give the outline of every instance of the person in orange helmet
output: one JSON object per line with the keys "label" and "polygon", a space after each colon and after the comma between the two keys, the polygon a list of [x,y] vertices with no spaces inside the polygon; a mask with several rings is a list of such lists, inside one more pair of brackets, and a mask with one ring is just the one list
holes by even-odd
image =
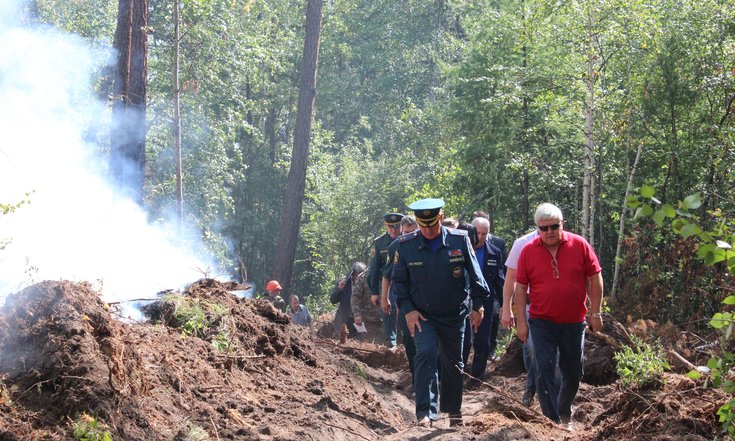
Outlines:
{"label": "person in orange helmet", "polygon": [[266,284],[265,293],[260,298],[267,300],[272,303],[275,308],[284,312],[286,304],[282,296],[281,297],[282,288],[279,282],[275,280],[271,280]]}

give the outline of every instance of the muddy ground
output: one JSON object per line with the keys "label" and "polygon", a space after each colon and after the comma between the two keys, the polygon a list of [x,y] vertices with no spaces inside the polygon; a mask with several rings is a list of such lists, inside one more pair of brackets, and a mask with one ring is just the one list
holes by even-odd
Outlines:
{"label": "muddy ground", "polygon": [[380,346],[324,336],[317,325],[314,331],[289,324],[288,317],[264,301],[242,300],[229,293],[238,287],[205,279],[190,286],[182,298],[199,307],[201,321],[182,321],[175,313],[171,297],[145,308],[152,320],[134,323],[118,319],[113,306],[104,303],[89,285],[66,282],[44,282],[9,296],[0,313],[0,440],[69,440],[85,423],[114,440],[424,440],[714,440],[721,433],[715,413],[729,398],[718,390],[706,388],[682,374],[688,370],[674,360],[661,385],[647,390],[623,390],[617,378],[612,354],[634,334],[644,338],[655,338],[696,364],[706,363],[706,355],[693,349],[707,339],[648,321],[622,325],[608,315],[602,334],[588,335],[584,381],[575,402],[576,431],[569,433],[542,417],[537,402],[528,409],[519,402],[525,382],[518,341],[512,341],[502,358],[491,366],[484,385],[464,393],[465,426],[450,428],[445,417],[429,428],[415,426],[407,366],[402,351],[391,352]]}

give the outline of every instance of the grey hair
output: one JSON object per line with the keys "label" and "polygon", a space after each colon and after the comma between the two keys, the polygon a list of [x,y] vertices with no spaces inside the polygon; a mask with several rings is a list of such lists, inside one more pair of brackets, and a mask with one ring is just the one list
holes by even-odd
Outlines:
{"label": "grey hair", "polygon": [[404,216],[401,220],[400,223],[401,226],[412,226],[417,225],[416,219],[414,215],[409,215]]}
{"label": "grey hair", "polygon": [[475,217],[472,221],[471,223],[475,226],[482,225],[486,227],[489,231],[490,225],[489,221],[487,218],[481,217]]}
{"label": "grey hair", "polygon": [[289,300],[296,299],[298,303],[300,300],[298,296],[294,294],[290,296]]}
{"label": "grey hair", "polygon": [[542,221],[551,220],[555,220],[562,221],[563,219],[562,211],[556,206],[550,203],[543,203],[538,206],[534,215],[534,220],[536,224]]}

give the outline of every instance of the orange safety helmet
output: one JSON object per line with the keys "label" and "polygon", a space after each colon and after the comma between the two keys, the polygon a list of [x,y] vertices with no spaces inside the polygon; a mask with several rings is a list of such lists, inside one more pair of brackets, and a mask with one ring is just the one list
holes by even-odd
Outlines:
{"label": "orange safety helmet", "polygon": [[266,291],[273,291],[282,290],[282,288],[279,282],[275,280],[272,280],[267,283],[266,287]]}

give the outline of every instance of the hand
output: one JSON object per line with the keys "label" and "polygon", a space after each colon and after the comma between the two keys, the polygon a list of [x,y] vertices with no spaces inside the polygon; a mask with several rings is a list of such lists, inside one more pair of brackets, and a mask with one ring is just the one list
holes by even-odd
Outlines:
{"label": "hand", "polygon": [[594,333],[598,332],[602,329],[603,323],[601,316],[599,317],[595,317],[590,315],[588,322],[590,330]]}
{"label": "hand", "polygon": [[405,317],[410,336],[414,337],[417,328],[420,333],[422,330],[420,321],[428,321],[419,311],[415,310],[406,314]]}
{"label": "hand", "polygon": [[380,296],[379,296],[375,294],[371,295],[371,301],[374,306],[378,306],[379,304],[379,302]]}
{"label": "hand", "polygon": [[338,288],[341,289],[343,289],[344,288],[346,284],[346,280],[344,278],[342,281],[341,279],[338,285]]}
{"label": "hand", "polygon": [[354,320],[355,325],[360,326],[362,324],[362,320],[360,315],[355,315]]}
{"label": "hand", "polygon": [[500,319],[502,324],[505,329],[509,330],[515,325],[515,321],[511,311],[509,307],[507,310],[504,306],[502,309],[501,315],[501,319]]}
{"label": "hand", "polygon": [[528,338],[528,325],[526,321],[525,320],[521,320],[516,323],[517,328],[516,330],[516,334],[520,341],[524,343],[526,343],[526,342]]}
{"label": "hand", "polygon": [[472,325],[473,328],[475,332],[477,331],[484,317],[484,310],[482,309],[478,311],[473,310],[470,314],[470,318]]}
{"label": "hand", "polygon": [[380,305],[382,310],[386,315],[390,315],[391,313],[391,304],[389,299],[388,296],[382,296],[381,299],[381,305]]}

